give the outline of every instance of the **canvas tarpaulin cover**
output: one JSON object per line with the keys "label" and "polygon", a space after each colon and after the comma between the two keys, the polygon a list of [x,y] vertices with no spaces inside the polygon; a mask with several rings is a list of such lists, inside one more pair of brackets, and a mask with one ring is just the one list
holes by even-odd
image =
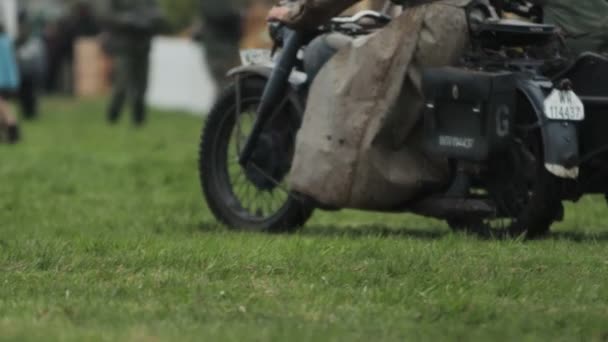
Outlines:
{"label": "canvas tarpaulin cover", "polygon": [[[424,102],[421,86],[421,69],[425,67],[449,65],[458,61],[468,43],[468,30],[465,10],[468,0],[445,0],[408,8],[387,27],[370,36],[357,39],[342,49],[327,63],[313,82],[302,127],[298,135],[293,166],[289,180],[292,189],[310,196],[330,207],[388,210],[402,205],[420,193],[445,184],[448,178],[447,161],[434,159],[424,153],[422,146],[421,112]],[[302,0],[315,6],[328,0]],[[336,0],[343,6],[348,4]]]}

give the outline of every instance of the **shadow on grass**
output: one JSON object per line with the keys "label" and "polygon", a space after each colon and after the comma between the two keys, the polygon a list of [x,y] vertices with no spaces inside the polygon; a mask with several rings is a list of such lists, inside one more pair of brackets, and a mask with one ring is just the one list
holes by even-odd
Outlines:
{"label": "shadow on grass", "polygon": [[324,226],[322,227],[310,227],[303,230],[298,234],[305,236],[334,237],[359,238],[371,237],[394,238],[409,238],[423,240],[437,240],[450,235],[457,235],[482,241],[540,241],[547,240],[568,241],[578,243],[608,242],[608,229],[604,232],[578,232],[574,231],[554,232],[548,234],[542,237],[531,239],[509,235],[505,232],[482,230],[478,231],[460,232],[452,232],[448,230],[430,229],[421,229],[391,228],[374,226],[352,227],[338,227]]}
{"label": "shadow on grass", "polygon": [[[439,239],[450,234],[449,231],[434,229],[426,229],[392,228],[380,226],[345,226],[338,225],[334,226],[307,226],[293,234],[297,236],[309,237],[332,238],[336,237],[353,239],[360,238],[378,237],[385,238],[411,238],[423,240],[432,240]],[[241,230],[232,230],[217,223],[211,222],[202,222],[197,225],[199,232],[206,233],[218,233],[222,234],[231,232],[236,234],[241,233],[249,234],[247,233],[271,234],[269,233]],[[278,233],[273,235],[282,235]]]}
{"label": "shadow on grass", "polygon": [[410,238],[424,240],[434,240],[442,238],[450,234],[448,231],[433,229],[392,228],[377,226],[311,226],[303,229],[298,234],[302,236],[327,237],[363,238],[371,237],[394,238]]}
{"label": "shadow on grass", "polygon": [[575,242],[579,243],[600,242],[608,242],[608,227],[605,232],[593,232],[595,233],[587,232],[574,232],[576,231],[557,232],[551,233],[548,237],[548,239],[559,240],[563,240]]}
{"label": "shadow on grass", "polygon": [[[486,230],[454,233],[447,229],[431,228],[394,228],[383,226],[372,225],[358,226],[327,225],[317,226],[308,226],[296,232],[295,235],[305,237],[334,238],[361,239],[359,238],[396,238],[426,240],[428,241],[441,239],[451,235],[459,235],[464,236],[482,241],[498,241],[502,240],[509,241],[518,240],[525,241],[525,239],[511,236],[507,234],[495,231],[490,232]],[[557,232],[553,232],[543,237],[532,239],[532,241],[554,240],[559,241],[569,241],[579,243],[602,242],[608,242],[608,228],[603,232],[561,231]],[[242,233],[248,234],[252,233],[269,234],[261,232],[232,230],[216,222],[210,221],[206,221],[192,227],[195,230],[204,233],[215,233],[220,234],[233,233],[237,234]]]}
{"label": "shadow on grass", "polygon": [[192,225],[193,230],[204,233],[223,233],[233,231],[237,232],[239,231],[232,230],[215,221],[205,221],[201,222],[196,225]]}

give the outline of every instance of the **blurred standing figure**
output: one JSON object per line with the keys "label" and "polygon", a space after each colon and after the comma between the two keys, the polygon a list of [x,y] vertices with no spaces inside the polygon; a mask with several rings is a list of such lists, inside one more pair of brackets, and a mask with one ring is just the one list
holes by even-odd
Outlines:
{"label": "blurred standing figure", "polygon": [[[232,68],[240,64],[239,49],[239,44],[244,33],[243,30],[244,15],[254,1],[248,0],[199,0],[202,20],[202,32],[201,38],[206,50],[206,57],[213,77],[217,84],[223,88],[227,81],[226,74]],[[369,0],[369,6],[373,9],[379,11],[383,9],[389,0]],[[276,0],[256,0],[255,4],[271,7],[279,1]]]}
{"label": "blurred standing figure", "polygon": [[114,58],[114,88],[107,115],[110,123],[114,123],[119,119],[123,107],[126,101],[131,102],[132,108],[133,122],[137,125],[143,124],[146,118],[145,97],[148,84],[149,60],[152,38],[163,29],[164,23],[158,3],[154,0],[112,0],[112,15],[107,21],[109,27],[110,35],[106,49]]}
{"label": "blurred standing figure", "polygon": [[34,119],[38,114],[38,92],[44,76],[46,55],[45,47],[38,28],[34,27],[33,23],[29,19],[25,11],[21,11],[19,15],[19,33],[16,41],[17,57],[21,78],[21,82],[18,94],[22,115],[27,119]]}
{"label": "blurred standing figure", "polygon": [[72,5],[63,25],[60,29],[61,33],[61,40],[63,56],[62,85],[63,90],[72,96],[74,93],[74,73],[76,44],[80,38],[87,38],[96,37],[100,32],[100,28],[98,20],[90,3],[82,0],[76,0]]}
{"label": "blurred standing figure", "polygon": [[202,20],[202,34],[201,38],[206,50],[206,55],[210,70],[215,81],[221,87],[225,86],[226,79],[225,75],[232,68],[239,64],[239,45],[243,32],[243,14],[246,9],[248,4],[248,0],[199,0]]}
{"label": "blurred standing figure", "polygon": [[0,23],[0,141],[5,142],[14,143],[18,141],[19,137],[19,132],[16,118],[10,108],[7,97],[15,93],[19,86],[19,74],[13,47],[13,42],[6,32],[3,25]]}
{"label": "blurred standing figure", "polygon": [[62,30],[60,29],[63,23],[62,20],[50,20],[44,27],[42,35],[47,55],[46,60],[46,68],[44,86],[46,93],[55,93],[59,91],[59,82],[63,60],[65,55],[62,40]]}

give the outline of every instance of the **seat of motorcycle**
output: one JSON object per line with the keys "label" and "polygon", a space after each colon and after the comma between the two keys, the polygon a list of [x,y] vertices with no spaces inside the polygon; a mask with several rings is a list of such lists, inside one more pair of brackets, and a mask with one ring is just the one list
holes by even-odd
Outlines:
{"label": "seat of motorcycle", "polygon": [[608,104],[608,82],[605,81],[605,77],[608,76],[608,56],[592,52],[587,52],[582,54],[567,68],[562,72],[553,77],[554,81],[557,83],[561,80],[568,79],[572,82],[575,92],[584,99],[593,100]]}
{"label": "seat of motorcycle", "polygon": [[511,47],[528,46],[544,44],[550,41],[557,34],[557,27],[553,25],[532,23],[521,20],[509,19],[502,19],[496,20],[494,19],[485,21],[479,24],[476,31],[478,35],[486,45],[500,47],[507,46]]}

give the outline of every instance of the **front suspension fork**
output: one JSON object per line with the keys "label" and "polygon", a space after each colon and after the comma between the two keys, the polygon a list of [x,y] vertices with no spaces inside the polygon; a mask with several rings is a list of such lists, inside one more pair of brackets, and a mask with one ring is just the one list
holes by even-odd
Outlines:
{"label": "front suspension fork", "polygon": [[273,115],[277,105],[281,101],[281,97],[285,96],[288,87],[290,75],[296,64],[298,53],[304,42],[305,34],[297,31],[286,30],[285,41],[282,52],[276,64],[273,69],[263,93],[257,112],[255,123],[249,136],[239,157],[239,162],[243,167],[247,167],[252,155],[256,148],[257,142],[267,122]]}

